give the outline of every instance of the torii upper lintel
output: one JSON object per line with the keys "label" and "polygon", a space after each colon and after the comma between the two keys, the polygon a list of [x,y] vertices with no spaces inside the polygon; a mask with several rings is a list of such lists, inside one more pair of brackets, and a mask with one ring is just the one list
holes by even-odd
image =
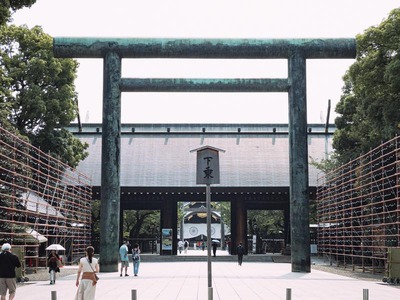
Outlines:
{"label": "torii upper lintel", "polygon": [[225,59],[261,59],[265,58],[274,59],[287,59],[295,52],[301,52],[306,59],[342,58],[354,58],[356,53],[355,38],[316,39],[147,39],[125,38],[98,38],[88,37],[82,38],[60,37],[55,37],[53,41],[53,49],[55,57],[72,58],[104,58],[106,53],[111,51],[116,53],[122,58],[195,58],[214,59],[218,58]]}

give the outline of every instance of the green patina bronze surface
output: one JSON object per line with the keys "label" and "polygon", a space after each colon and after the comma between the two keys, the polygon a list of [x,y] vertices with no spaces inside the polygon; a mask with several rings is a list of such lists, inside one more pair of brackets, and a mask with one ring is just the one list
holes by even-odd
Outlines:
{"label": "green patina bronze surface", "polygon": [[289,89],[288,79],[162,79],[122,78],[120,86],[122,92],[211,92],[287,92]]}
{"label": "green patina bronze surface", "polygon": [[307,129],[307,112],[306,89],[306,59],[300,55],[294,55],[288,60],[289,74],[289,80],[291,83],[291,87],[289,91],[289,157],[290,195],[290,220],[291,224],[290,228],[291,244],[292,268],[293,272],[311,272],[310,244],[309,223],[309,200],[308,181],[309,177],[308,168],[308,152]]}
{"label": "green patina bronze surface", "polygon": [[[54,38],[54,56],[66,58],[104,58],[103,132],[102,159],[101,247],[100,252],[102,271],[115,272],[118,267],[118,252],[120,225],[120,183],[119,179],[120,161],[120,150],[121,92],[289,92],[289,119],[290,201],[292,272],[310,272],[309,200],[308,185],[307,107],[306,94],[306,59],[325,59],[354,58],[356,54],[356,39],[272,39],[249,40],[235,39],[151,39],[107,38]],[[288,59],[288,79],[283,79],[154,79],[121,78],[121,58],[162,58],[241,59]],[[238,233],[245,236],[244,232]]]}
{"label": "green patina bronze surface", "polygon": [[100,237],[100,257],[102,272],[118,272],[118,262],[120,214],[120,153],[121,149],[120,142],[121,104],[121,94],[119,88],[119,82],[121,75],[121,59],[114,53],[109,51],[104,60],[103,95],[102,144],[101,191],[101,215],[100,228],[101,232]]}
{"label": "green patina bronze surface", "polygon": [[117,53],[122,58],[238,58],[246,58],[250,59],[273,58],[281,59],[288,58],[295,52],[300,51],[305,58],[354,58],[356,53],[356,44],[355,39],[349,38],[325,39],[233,39],[145,39],[123,38],[68,38],[56,37],[53,42],[54,48],[54,55],[57,57],[72,58],[103,58],[107,52],[112,51]]}

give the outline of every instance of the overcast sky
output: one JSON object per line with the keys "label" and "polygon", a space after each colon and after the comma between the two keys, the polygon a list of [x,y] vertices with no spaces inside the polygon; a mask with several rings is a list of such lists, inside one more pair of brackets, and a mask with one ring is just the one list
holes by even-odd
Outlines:
{"label": "overcast sky", "polygon": [[[184,0],[113,0],[38,0],[31,8],[18,11],[14,16],[14,23],[18,25],[25,24],[29,27],[40,24],[45,32],[55,37],[104,37],[189,38],[338,38],[353,38],[369,27],[378,25],[391,10],[400,6],[398,0],[337,0],[333,1],[319,0],[204,0],[200,1]],[[122,93],[122,123],[288,123],[287,93]],[[122,77],[205,78],[287,78],[287,60],[166,60],[156,59],[122,60]],[[331,124],[335,116],[333,111],[340,97],[343,84],[342,77],[354,60],[307,60],[307,110],[309,123],[325,123],[328,99],[332,100]],[[98,123],[102,121],[102,60],[92,59],[79,59],[80,65],[76,85],[82,122]]]}

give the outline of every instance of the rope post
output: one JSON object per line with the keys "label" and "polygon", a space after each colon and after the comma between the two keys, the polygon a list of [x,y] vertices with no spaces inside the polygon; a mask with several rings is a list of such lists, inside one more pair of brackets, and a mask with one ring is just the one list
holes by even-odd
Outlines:
{"label": "rope post", "polygon": [[133,290],[135,289],[131,290],[131,300],[137,300],[137,290]]}
{"label": "rope post", "polygon": [[292,293],[291,292],[291,288],[287,288],[286,291],[286,300],[291,300],[292,299],[291,295]]}
{"label": "rope post", "polygon": [[57,300],[57,291],[51,291],[51,300]]}
{"label": "rope post", "polygon": [[369,298],[369,290],[367,289],[363,289],[363,300],[368,300]]}
{"label": "rope post", "polygon": [[213,300],[213,287],[208,287],[208,300]]}

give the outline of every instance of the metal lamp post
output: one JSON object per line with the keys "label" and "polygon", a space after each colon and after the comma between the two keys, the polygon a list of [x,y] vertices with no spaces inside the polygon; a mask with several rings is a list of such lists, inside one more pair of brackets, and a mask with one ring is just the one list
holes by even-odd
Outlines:
{"label": "metal lamp post", "polygon": [[208,283],[208,300],[213,300],[212,283],[211,253],[211,193],[210,184],[220,184],[219,159],[219,152],[225,152],[224,150],[209,146],[205,146],[189,151],[192,152],[197,152],[197,163],[196,180],[196,184],[206,184],[206,195],[207,217],[207,249]]}

